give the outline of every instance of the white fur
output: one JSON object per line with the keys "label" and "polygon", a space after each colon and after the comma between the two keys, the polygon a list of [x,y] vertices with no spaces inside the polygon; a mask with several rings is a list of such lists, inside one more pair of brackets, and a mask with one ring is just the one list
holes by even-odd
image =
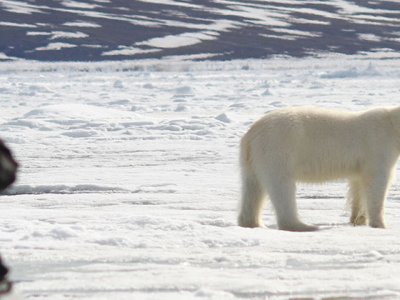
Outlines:
{"label": "white fur", "polygon": [[239,225],[245,227],[256,227],[263,226],[262,215],[264,196],[268,195],[275,209],[279,229],[294,231],[308,231],[317,230],[317,227],[304,224],[299,220],[295,196],[296,190],[296,182],[322,182],[344,178],[349,180],[349,200],[352,209],[351,222],[355,225],[365,224],[367,219],[371,227],[384,228],[384,203],[389,185],[394,173],[394,167],[400,153],[400,108],[379,108],[357,113],[306,107],[302,108],[287,108],[270,112],[254,124],[241,140],[242,196],[239,215]]}

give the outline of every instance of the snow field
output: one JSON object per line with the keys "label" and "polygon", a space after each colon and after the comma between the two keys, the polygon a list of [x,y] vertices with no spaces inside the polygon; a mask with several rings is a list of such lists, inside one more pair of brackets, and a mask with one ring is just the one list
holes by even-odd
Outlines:
{"label": "snow field", "polygon": [[398,104],[400,70],[398,61],[361,58],[332,57],[323,59],[284,59],[214,63],[143,62],[75,64],[20,62],[0,65],[0,133],[22,164],[17,184],[0,197],[0,248],[6,263],[13,268],[11,276],[16,283],[16,289],[27,299],[283,299],[307,297],[317,299],[346,296],[362,299],[395,299],[400,297],[399,276],[400,190],[395,183],[388,198],[386,216],[389,229],[383,230],[350,226],[345,206],[346,184],[339,182],[318,186],[300,186],[298,192],[300,214],[305,222],[319,225],[321,230],[312,234],[277,231],[270,205],[265,210],[266,229],[247,229],[236,226],[236,209],[240,192],[238,157],[239,140],[251,123],[269,110],[290,105],[314,105],[360,111],[369,107]]}

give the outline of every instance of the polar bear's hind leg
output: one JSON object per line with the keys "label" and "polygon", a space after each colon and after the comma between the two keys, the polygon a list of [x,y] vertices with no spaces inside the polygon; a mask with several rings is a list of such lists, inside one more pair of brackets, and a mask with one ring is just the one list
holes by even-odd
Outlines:
{"label": "polar bear's hind leg", "polygon": [[367,221],[365,208],[366,204],[362,194],[363,193],[362,188],[361,182],[358,180],[351,180],[349,183],[348,199],[348,203],[351,208],[351,212],[350,223],[355,226],[359,226],[366,225]]}
{"label": "polar bear's hind leg", "polygon": [[255,174],[248,165],[242,165],[242,196],[238,220],[239,226],[244,227],[248,227],[252,228],[257,227],[264,227],[262,219],[262,214],[264,199],[265,194]]}

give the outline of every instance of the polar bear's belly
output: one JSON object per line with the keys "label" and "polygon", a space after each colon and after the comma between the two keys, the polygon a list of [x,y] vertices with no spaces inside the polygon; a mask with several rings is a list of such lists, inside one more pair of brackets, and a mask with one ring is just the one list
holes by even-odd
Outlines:
{"label": "polar bear's belly", "polygon": [[344,179],[352,178],[358,176],[360,172],[359,166],[356,160],[347,160],[343,157],[331,157],[327,156],[323,157],[313,156],[309,156],[311,157],[300,159],[295,161],[292,167],[294,171],[295,178],[297,181],[308,182],[321,182]]}

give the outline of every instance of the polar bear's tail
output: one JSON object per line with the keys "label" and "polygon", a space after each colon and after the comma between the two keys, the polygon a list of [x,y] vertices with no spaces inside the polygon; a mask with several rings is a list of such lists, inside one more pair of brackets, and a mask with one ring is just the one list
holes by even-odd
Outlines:
{"label": "polar bear's tail", "polygon": [[242,183],[242,196],[240,204],[238,222],[239,226],[246,227],[263,227],[262,214],[264,192],[261,186],[252,166],[251,147],[249,142],[245,135],[241,142],[240,151],[240,160]]}

